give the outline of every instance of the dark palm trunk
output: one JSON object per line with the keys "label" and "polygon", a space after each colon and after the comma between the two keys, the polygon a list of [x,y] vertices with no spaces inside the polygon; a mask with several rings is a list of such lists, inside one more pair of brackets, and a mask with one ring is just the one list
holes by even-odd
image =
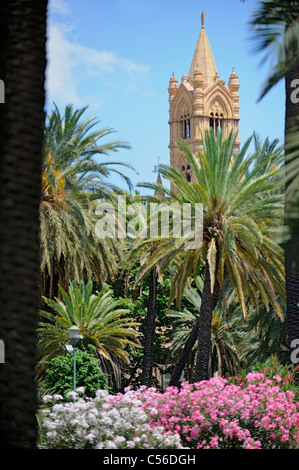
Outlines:
{"label": "dark palm trunk", "polygon": [[210,358],[212,313],[218,301],[220,290],[218,281],[215,282],[214,293],[211,293],[210,284],[210,276],[209,269],[206,269],[205,278],[202,295],[202,299],[199,317],[191,332],[184,348],[177,362],[169,383],[169,386],[174,386],[179,387],[180,383],[180,378],[196,340],[199,340],[201,345],[198,349],[196,366],[194,376],[194,381],[203,380],[202,375],[202,370],[207,371]]}
{"label": "dark palm trunk", "polygon": [[153,371],[154,363],[155,330],[156,326],[156,312],[157,290],[157,271],[155,267],[150,274],[149,296],[147,313],[146,324],[145,343],[143,361],[142,384],[148,387],[152,386]]}
{"label": "dark palm trunk", "polygon": [[44,77],[46,62],[45,42],[46,38],[46,0],[12,0],[0,2],[0,73],[5,85],[5,104],[0,104],[0,156],[1,160],[0,177],[0,338],[5,342],[5,363],[0,365],[0,447],[5,449],[32,448],[36,447],[37,428],[35,415],[37,408],[35,384],[36,350],[36,339],[35,334],[40,296],[39,295],[39,205],[41,186],[41,177],[44,113]]}
{"label": "dark palm trunk", "polygon": [[194,345],[197,339],[198,335],[198,319],[195,324],[181,353],[177,361],[169,382],[169,386],[173,386],[178,387],[180,386],[180,379],[183,371],[187,363],[192,351]]}
{"label": "dark palm trunk", "polygon": [[[288,241],[285,247],[285,260],[286,282],[287,312],[286,310],[287,330],[287,340],[289,352],[290,356],[293,349],[291,346],[292,341],[295,339],[299,340],[299,273],[298,266],[296,266],[295,260],[298,259],[299,245],[299,239],[298,234],[292,236],[291,240]],[[292,128],[296,123],[298,128],[299,107],[299,103],[292,102],[291,97],[291,93],[295,90],[291,86],[292,81],[299,78],[299,62],[293,69],[291,73],[285,79],[286,102],[285,123],[285,143],[288,144],[288,137],[292,130]],[[285,207],[285,225],[288,226],[292,223],[289,217],[289,202],[286,198]],[[285,150],[286,171],[287,176],[288,149]]]}
{"label": "dark palm trunk", "polygon": [[198,323],[198,337],[197,356],[194,377],[194,382],[198,382],[202,380],[208,380],[210,377],[211,343],[212,313],[219,299],[220,289],[219,284],[217,280],[215,281],[214,292],[211,294],[210,273],[207,265],[206,267],[205,278],[202,296],[202,303]]}

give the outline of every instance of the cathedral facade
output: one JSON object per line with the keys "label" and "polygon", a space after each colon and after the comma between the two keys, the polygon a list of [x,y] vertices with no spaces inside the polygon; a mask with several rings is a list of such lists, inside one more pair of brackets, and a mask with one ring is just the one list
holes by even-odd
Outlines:
{"label": "cathedral facade", "polygon": [[239,80],[234,68],[229,78],[227,88],[224,80],[220,79],[217,70],[206,32],[205,25],[205,13],[201,14],[201,28],[188,75],[183,75],[180,86],[174,72],[170,80],[168,89],[169,97],[169,117],[170,139],[169,145],[170,153],[170,165],[180,170],[185,176],[188,181],[193,181],[192,172],[184,157],[176,146],[176,140],[185,139],[194,154],[203,149],[202,135],[213,127],[215,134],[220,128],[226,138],[232,130],[237,133],[235,151],[239,151],[240,145],[238,138],[239,118]]}

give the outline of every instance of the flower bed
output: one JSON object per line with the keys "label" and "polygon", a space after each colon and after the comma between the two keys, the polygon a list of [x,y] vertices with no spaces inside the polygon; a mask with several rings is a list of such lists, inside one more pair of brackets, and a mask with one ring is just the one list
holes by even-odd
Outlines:
{"label": "flower bed", "polygon": [[62,396],[44,396],[44,402],[51,403],[57,401],[51,408],[42,410],[41,448],[63,449],[67,448],[84,449],[94,448],[99,449],[112,449],[131,448],[152,449],[159,448],[168,449],[183,448],[178,433],[170,434],[161,426],[150,427],[148,415],[142,407],[142,402],[130,393],[125,393],[117,404],[107,390],[98,390],[95,399],[81,398],[75,392],[70,392],[66,395],[72,401],[61,403]]}
{"label": "flower bed", "polygon": [[299,423],[298,402],[295,402],[293,391],[281,391],[281,380],[278,375],[268,380],[262,372],[247,373],[246,384],[238,385],[220,377],[194,384],[183,383],[180,390],[174,387],[169,387],[164,394],[155,389],[142,387],[135,391],[127,388],[123,394],[111,395],[106,391],[98,391],[95,400],[83,398],[67,403],[56,403],[52,408],[44,412],[43,427],[45,432],[41,447],[52,448],[187,448],[195,449],[228,448],[262,449],[277,448],[299,448]]}

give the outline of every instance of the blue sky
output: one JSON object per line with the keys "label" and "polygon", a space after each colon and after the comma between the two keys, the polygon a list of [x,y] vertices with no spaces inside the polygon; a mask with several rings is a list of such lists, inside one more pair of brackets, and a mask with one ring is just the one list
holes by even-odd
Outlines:
{"label": "blue sky", "polygon": [[[154,165],[159,162],[169,164],[168,87],[169,80],[173,71],[180,82],[182,75],[188,73],[201,25],[201,11],[206,10],[205,26],[220,78],[227,82],[234,66],[240,82],[240,119],[239,136],[242,144],[256,130],[264,140],[267,136],[271,140],[278,138],[283,142],[285,97],[283,82],[279,83],[261,102],[257,101],[263,83],[269,71],[270,61],[261,64],[262,55],[254,54],[248,24],[249,16],[256,6],[256,1],[225,0],[150,0],[50,0],[48,15],[47,67],[46,76],[46,110],[50,111],[54,101],[62,112],[66,104],[72,103],[76,109],[87,105],[86,117],[95,117],[100,121],[98,128],[108,127],[118,131],[109,138],[127,141],[131,146],[131,150],[121,150],[110,159],[130,163],[139,174],[126,170],[127,174],[135,184],[142,181],[155,181]],[[122,186],[122,181],[113,176],[113,182]]]}

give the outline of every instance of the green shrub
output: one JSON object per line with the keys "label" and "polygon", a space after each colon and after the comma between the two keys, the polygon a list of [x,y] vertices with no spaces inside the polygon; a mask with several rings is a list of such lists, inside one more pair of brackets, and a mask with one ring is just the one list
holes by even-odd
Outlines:
{"label": "green shrub", "polygon": [[[87,351],[77,350],[76,353],[76,387],[84,387],[86,396],[93,398],[97,389],[108,389],[106,377],[100,366],[100,361],[93,356],[94,347],[89,346]],[[73,389],[73,353],[54,357],[48,364],[48,368],[46,369],[43,384],[43,389],[53,394],[60,394],[63,396]]]}

